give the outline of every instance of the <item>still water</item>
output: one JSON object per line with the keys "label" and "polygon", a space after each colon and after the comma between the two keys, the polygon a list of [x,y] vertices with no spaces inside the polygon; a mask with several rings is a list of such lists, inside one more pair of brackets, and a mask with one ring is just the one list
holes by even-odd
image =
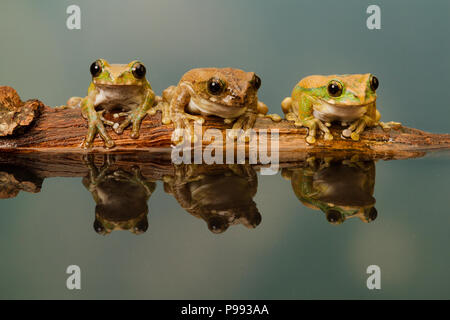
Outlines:
{"label": "still water", "polygon": [[[306,162],[285,167],[275,176],[260,175],[257,169],[248,165],[221,166],[195,165],[174,166],[149,159],[91,156],[75,160],[67,158],[54,159],[49,166],[49,157],[3,159],[0,172],[1,180],[0,220],[1,230],[0,298],[152,298],[255,299],[344,298],[450,298],[449,214],[448,205],[450,173],[448,155],[433,154],[421,159],[390,161],[361,161],[357,158],[342,160],[311,158]],[[77,264],[82,270],[81,290],[67,290],[66,267]],[[366,268],[375,264],[381,268],[381,290],[368,290]]]}
{"label": "still water", "polygon": [[[0,156],[0,256],[0,298],[180,298],[243,299],[286,298],[450,298],[450,210],[450,157],[436,154],[419,159],[342,164],[318,160],[267,177],[248,167],[190,170],[197,181],[183,181],[169,165],[154,163],[152,159],[127,161],[111,158],[109,167],[103,168],[103,159],[89,160],[56,159],[46,156],[32,160],[4,159]],[[315,74],[374,73],[380,81],[377,103],[383,121],[400,121],[406,126],[438,133],[450,132],[449,50],[450,1],[378,0],[381,11],[381,30],[370,30],[366,27],[368,0],[323,1],[241,1],[172,0],[86,1],[17,0],[0,2],[0,85],[14,86],[23,100],[38,98],[50,107],[64,104],[70,96],[84,96],[90,83],[89,65],[96,59],[104,58],[113,63],[127,63],[137,58],[146,65],[150,82],[156,94],[177,83],[184,73],[194,67],[232,67],[255,72],[263,79],[258,97],[269,106],[269,113],[281,113],[280,104],[300,79]],[[66,289],[66,269],[70,264],[81,267],[81,290]],[[78,4],[81,10],[81,30],[68,30],[66,26],[68,4]],[[367,290],[367,270],[371,264],[381,267],[381,290]],[[56,166],[50,169],[44,165],[52,162]],[[213,209],[224,215],[211,214]]]}

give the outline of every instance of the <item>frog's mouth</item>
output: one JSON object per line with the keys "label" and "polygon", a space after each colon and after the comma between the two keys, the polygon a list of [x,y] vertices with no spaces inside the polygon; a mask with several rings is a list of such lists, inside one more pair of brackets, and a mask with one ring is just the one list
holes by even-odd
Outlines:
{"label": "frog's mouth", "polygon": [[196,114],[207,115],[214,115],[219,117],[226,118],[230,119],[239,117],[246,111],[247,107],[245,106],[237,105],[233,106],[225,105],[201,98],[196,98],[192,97],[187,108],[189,112]]}
{"label": "frog's mouth", "polygon": [[96,80],[95,79],[94,84],[98,86],[109,87],[129,86],[139,86],[139,84],[135,82],[137,81],[118,82],[113,82],[105,80]]}

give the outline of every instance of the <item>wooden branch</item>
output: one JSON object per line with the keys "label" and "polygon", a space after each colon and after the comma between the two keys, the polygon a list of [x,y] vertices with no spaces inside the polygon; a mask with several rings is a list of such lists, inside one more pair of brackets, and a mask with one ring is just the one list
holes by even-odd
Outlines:
{"label": "wooden branch", "polygon": [[[170,157],[172,125],[161,125],[161,112],[153,116],[148,116],[143,120],[140,132],[140,136],[137,140],[130,138],[130,131],[129,127],[122,135],[117,135],[111,128],[107,129],[111,136],[115,141],[116,147],[112,149],[104,149],[102,139],[97,136],[93,148],[89,150],[82,149],[81,144],[87,132],[87,123],[82,117],[79,109],[59,109],[44,107],[40,116],[36,119],[34,124],[24,133],[0,138],[0,152],[35,152],[82,153],[92,152],[101,153],[128,153],[138,151],[157,153],[163,157]],[[370,128],[362,133],[360,141],[354,141],[340,138],[342,127],[337,125],[330,128],[335,139],[328,141],[318,138],[316,144],[308,145],[305,140],[307,130],[303,128],[298,128],[288,121],[275,122],[267,118],[258,118],[255,124],[255,132],[264,129],[279,129],[279,156],[280,162],[291,161],[300,161],[304,159],[306,154],[328,153],[332,152],[334,156],[344,156],[348,154],[362,154],[374,159],[398,159],[423,156],[428,151],[450,149],[450,134],[433,134],[414,129],[401,126],[385,131],[379,127]],[[203,129],[214,128],[225,130],[231,125],[225,125],[221,119],[209,118],[204,125]]]}

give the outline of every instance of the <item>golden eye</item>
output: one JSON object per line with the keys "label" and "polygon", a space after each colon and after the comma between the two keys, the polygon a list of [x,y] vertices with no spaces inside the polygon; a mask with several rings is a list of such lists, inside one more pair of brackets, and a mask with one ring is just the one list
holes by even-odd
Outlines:
{"label": "golden eye", "polygon": [[213,78],[209,80],[207,86],[209,92],[214,95],[218,95],[219,94],[224,90],[225,86],[223,81],[219,79],[215,78]]}
{"label": "golden eye", "polygon": [[102,66],[99,60],[97,60],[91,64],[90,68],[90,72],[93,77],[99,76],[102,71]]}
{"label": "golden eye", "polygon": [[373,75],[370,79],[370,86],[373,91],[377,91],[376,90],[379,86],[379,80],[374,76]]}
{"label": "golden eye", "polygon": [[340,96],[342,94],[343,88],[342,84],[339,81],[333,80],[328,84],[327,90],[331,97],[337,97]]}
{"label": "golden eye", "polygon": [[146,69],[144,65],[138,62],[133,65],[132,72],[133,76],[137,79],[142,79],[145,77],[146,73]]}

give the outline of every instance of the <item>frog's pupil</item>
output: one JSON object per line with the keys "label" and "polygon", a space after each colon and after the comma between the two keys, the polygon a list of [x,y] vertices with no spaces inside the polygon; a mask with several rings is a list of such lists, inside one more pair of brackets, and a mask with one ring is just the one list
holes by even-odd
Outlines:
{"label": "frog's pupil", "polygon": [[208,89],[210,93],[215,94],[219,94],[222,90],[222,85],[220,81],[216,79],[212,79],[214,80],[210,80],[208,84]]}
{"label": "frog's pupil", "polygon": [[370,210],[369,215],[369,220],[372,221],[376,219],[378,214],[376,208],[372,207]]}
{"label": "frog's pupil", "polygon": [[374,76],[372,76],[370,83],[371,88],[374,92],[379,86],[379,82],[378,79]]}
{"label": "frog's pupil", "polygon": [[90,67],[90,72],[93,77],[94,77],[98,76],[101,72],[102,70],[101,66],[98,61],[93,62]]}
{"label": "frog's pupil", "polygon": [[335,97],[339,96],[342,92],[341,86],[337,83],[335,82],[333,82],[329,84],[327,88],[330,95]]}
{"label": "frog's pupil", "polygon": [[254,85],[256,89],[259,89],[261,85],[261,81],[260,76],[259,78],[256,74],[255,76],[254,79]]}
{"label": "frog's pupil", "polygon": [[148,228],[148,222],[146,218],[145,220],[143,220],[137,223],[135,227],[135,231],[138,232],[146,232]]}
{"label": "frog's pupil", "polygon": [[335,210],[329,210],[327,213],[327,220],[331,223],[335,223],[340,221],[341,215],[339,211]]}
{"label": "frog's pupil", "polygon": [[100,233],[104,231],[104,229],[101,223],[97,220],[95,220],[93,225],[94,229],[97,233]]}
{"label": "frog's pupil", "polygon": [[146,73],[146,69],[144,65],[140,63],[136,63],[138,64],[135,64],[132,70],[132,72],[135,78],[140,79],[144,78]]}

